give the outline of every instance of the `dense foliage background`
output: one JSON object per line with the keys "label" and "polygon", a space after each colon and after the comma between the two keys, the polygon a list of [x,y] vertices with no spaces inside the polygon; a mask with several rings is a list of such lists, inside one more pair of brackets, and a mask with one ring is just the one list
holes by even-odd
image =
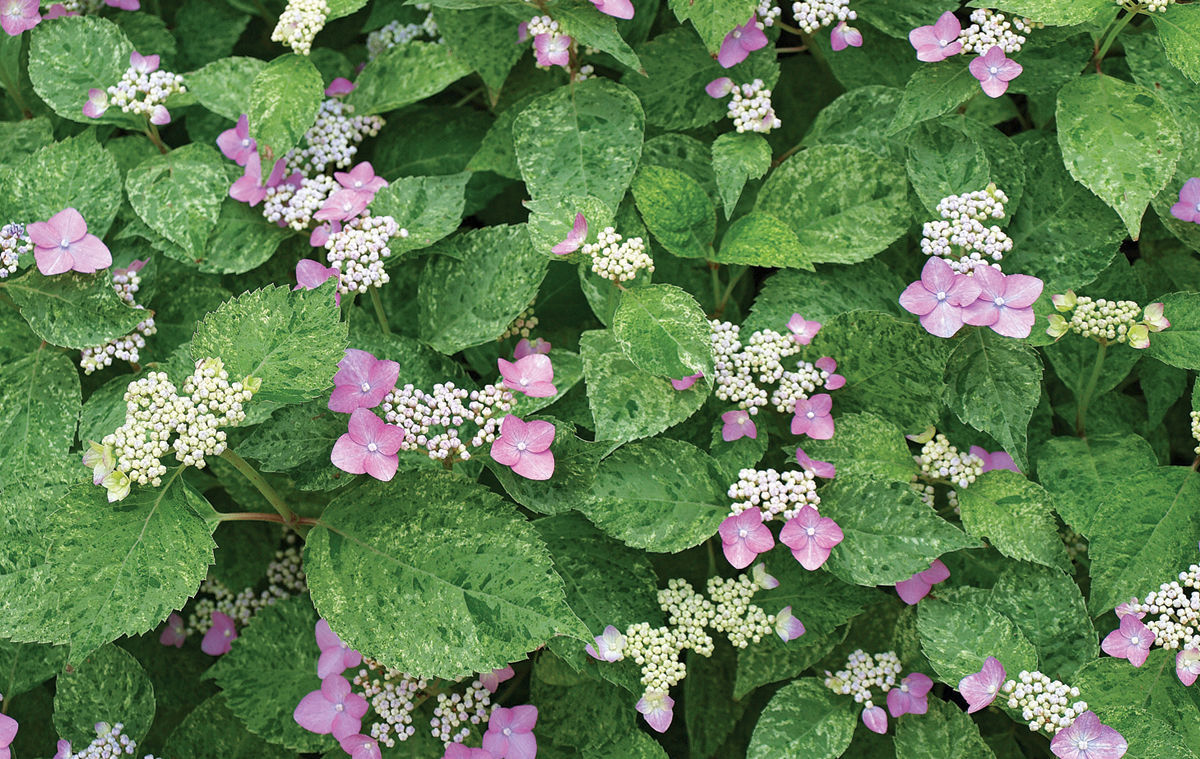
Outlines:
{"label": "dense foliage background", "polygon": [[[1119,734],[1131,758],[1200,756],[1200,585],[1195,373],[1200,354],[1200,9],[1190,2],[858,0],[774,6],[749,0],[433,0],[432,7],[385,0],[0,1],[0,224],[0,311],[0,710],[0,754],[97,758],[105,740],[166,757],[466,757],[525,758],[534,714],[537,757],[972,758],[1050,757],[1052,737],[1086,709]],[[1057,756],[1112,759],[1124,752],[1077,746],[1089,715],[1058,735]],[[1002,680],[1030,683],[1060,680],[1062,702],[1011,700]]]}

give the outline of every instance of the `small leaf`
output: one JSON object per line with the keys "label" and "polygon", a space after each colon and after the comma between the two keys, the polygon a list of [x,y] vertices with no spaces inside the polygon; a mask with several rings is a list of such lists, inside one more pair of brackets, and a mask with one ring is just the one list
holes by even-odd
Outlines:
{"label": "small leaf", "polygon": [[1155,358],[1167,364],[1184,369],[1200,369],[1200,293],[1171,293],[1160,297],[1164,305],[1164,314],[1172,324],[1167,330],[1152,335],[1147,352]]}
{"label": "small leaf", "polygon": [[200,104],[214,113],[236,122],[246,111],[255,80],[268,64],[258,58],[235,56],[214,61],[188,76],[186,83],[190,92],[195,95]]}
{"label": "small leaf", "polygon": [[176,149],[165,155],[157,155],[148,159],[129,172],[126,178],[126,188],[131,204],[140,217],[154,230],[185,250],[192,257],[201,257],[210,234],[217,222],[222,203],[228,191],[229,180],[225,162],[213,148],[198,144],[189,144]]}
{"label": "small leaf", "polygon": [[813,265],[808,259],[809,253],[804,250],[793,230],[771,214],[759,211],[751,211],[733,222],[726,231],[719,250],[711,259],[723,263],[733,263],[768,267],[795,268],[814,271]]}
{"label": "small leaf", "polygon": [[612,333],[627,357],[642,371],[661,377],[680,379],[697,373],[712,375],[711,327],[698,303],[687,291],[673,285],[651,284],[623,291],[612,321]]}
{"label": "small leaf", "polygon": [[248,118],[250,132],[258,142],[260,153],[266,148],[272,160],[263,162],[266,169],[298,144],[305,133],[313,124],[323,98],[324,87],[321,75],[307,57],[294,54],[285,54],[272,61],[255,76],[250,88],[245,108]]}
{"label": "small leaf", "polygon": [[[295,754],[279,746],[271,744],[246,730],[226,704],[226,699],[220,695],[213,695],[197,706],[175,729],[167,740],[164,752],[175,759],[203,759],[217,755],[224,759],[292,759]],[[272,699],[279,699],[279,692],[271,692]]]}
{"label": "small leaf", "polygon": [[1058,532],[1048,493],[1016,472],[997,470],[985,474],[958,494],[964,529],[973,536],[987,539],[1000,552],[1015,559],[1031,561],[1046,566],[1068,570],[1071,566]]}
{"label": "small leaf", "polygon": [[53,721],[59,736],[78,746],[86,746],[97,736],[94,726],[97,722],[122,723],[124,727],[122,734],[140,743],[152,724],[155,714],[155,690],[146,672],[132,655],[115,645],[107,644],[94,652],[71,670],[61,673],[55,683],[55,692]]}
{"label": "small leaf", "polygon": [[965,676],[979,671],[988,656],[997,657],[1011,677],[1021,670],[1033,671],[1037,669],[1037,654],[1033,647],[1011,620],[999,612],[980,604],[952,601],[933,597],[922,600],[918,607],[918,627],[922,649],[940,680],[953,688],[957,688],[960,680]]}
{"label": "small leaf", "polygon": [[90,130],[43,148],[16,163],[11,174],[5,176],[3,186],[6,197],[2,200],[8,217],[22,222],[45,221],[67,207],[75,207],[84,218],[90,233],[102,239],[107,234],[123,200],[121,179],[114,156],[97,142],[95,132]]}
{"label": "small leaf", "polygon": [[716,229],[716,214],[712,203],[699,183],[683,172],[661,166],[643,165],[635,176],[631,188],[638,210],[651,233],[668,252],[684,258],[710,258]]}
{"label": "small leaf", "polygon": [[966,62],[952,59],[918,67],[905,86],[903,97],[886,131],[887,135],[895,135],[916,124],[942,115],[956,108],[979,93],[979,82],[971,75]]}
{"label": "small leaf", "polygon": [[400,227],[408,231],[408,237],[393,237],[389,243],[393,258],[401,258],[403,253],[428,247],[449,235],[459,227],[464,211],[464,193],[471,174],[464,172],[445,176],[419,177],[403,177],[391,181],[388,186],[377,193],[371,205],[371,213],[376,216],[391,215]]}
{"label": "small leaf", "polygon": [[980,734],[979,728],[971,718],[956,705],[949,704],[939,698],[931,696],[928,700],[928,712],[919,719],[901,719],[897,721],[895,741],[897,751],[907,759],[994,759],[994,754]]}
{"label": "small leaf", "polygon": [[728,132],[717,137],[711,145],[712,162],[727,220],[731,217],[747,181],[761,178],[770,167],[771,153],[767,140],[761,134]]}
{"label": "small leaf", "polygon": [[366,115],[384,113],[422,100],[443,90],[451,84],[471,72],[470,66],[456,58],[448,45],[419,41],[411,41],[404,44],[391,47],[368,63],[356,80],[357,88],[347,97],[347,103],[355,108],[357,114]]}
{"label": "small leaf", "polygon": [[[129,57],[134,47],[117,25],[107,19],[96,16],[74,16],[57,19],[63,23],[40,24],[30,35],[29,58],[29,77],[38,96],[60,116],[73,121],[91,124],[97,121],[84,115],[82,111],[90,88],[105,89],[109,86],[117,84],[129,66]],[[142,117],[135,118],[115,108],[109,110],[99,121],[141,127]]]}
{"label": "small leaf", "polygon": [[819,679],[810,677],[797,680],[777,692],[764,709],[754,729],[746,759],[787,759],[791,757],[804,757],[808,759],[838,759],[850,745],[857,721],[857,713],[861,708],[851,698],[835,694],[821,683]]}
{"label": "small leaf", "polygon": [[130,308],[113,289],[110,274],[106,271],[91,274],[67,273],[46,277],[34,268],[21,276],[2,283],[3,289],[19,307],[23,316],[37,335],[50,344],[79,349],[104,345],[110,339],[128,334],[145,316],[145,311]]}
{"label": "small leaf", "polygon": [[0,491],[6,486],[20,487],[28,474],[41,468],[46,461],[66,453],[73,445],[81,404],[81,393],[78,375],[69,358],[43,345],[19,360],[0,364],[0,386],[5,389],[0,395],[0,428],[7,431],[0,439],[0,459],[5,463],[0,472]]}

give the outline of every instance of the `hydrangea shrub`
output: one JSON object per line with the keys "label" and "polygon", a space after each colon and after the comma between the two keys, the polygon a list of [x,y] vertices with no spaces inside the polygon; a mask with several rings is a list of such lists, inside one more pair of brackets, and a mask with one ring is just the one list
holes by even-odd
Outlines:
{"label": "hydrangea shrub", "polygon": [[837,759],[1195,759],[1200,753],[1200,360],[1200,7],[1181,0],[801,0],[431,0],[0,0],[0,633],[0,757],[468,759]]}

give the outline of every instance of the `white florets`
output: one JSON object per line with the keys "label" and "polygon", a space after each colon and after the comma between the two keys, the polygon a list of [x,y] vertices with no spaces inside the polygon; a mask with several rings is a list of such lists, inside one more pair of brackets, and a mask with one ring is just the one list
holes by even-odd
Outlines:
{"label": "white florets", "polygon": [[407,238],[408,231],[399,227],[392,216],[362,216],[345,223],[341,231],[332,233],[324,245],[328,264],[340,272],[338,291],[344,294],[357,293],[366,293],[369,288],[381,286],[391,280],[383,263],[392,254],[388,244],[393,237]]}
{"label": "white florets", "polygon": [[354,107],[337,98],[329,98],[322,102],[313,125],[305,134],[300,147],[294,149],[285,156],[287,174],[297,171],[306,176],[314,176],[331,168],[344,169],[352,164],[358,151],[358,145],[367,137],[376,137],[386,122],[378,115],[362,116],[354,115]]}
{"label": "white florets", "polygon": [[1177,580],[1160,584],[1158,590],[1149,592],[1143,601],[1132,599],[1129,609],[1133,614],[1144,614],[1143,622],[1156,636],[1154,645],[1168,649],[1177,650],[1183,648],[1200,648],[1200,574],[1200,565],[1192,564],[1186,571],[1179,573]]}
{"label": "white florets", "polygon": [[1068,322],[1068,328],[1075,333],[1088,338],[1101,339],[1110,342],[1126,342],[1129,331],[1140,321],[1141,307],[1134,301],[1114,301],[1101,298],[1095,300],[1086,296],[1076,296],[1074,309]]}
{"label": "white florets", "polygon": [[1000,46],[1006,55],[1018,52],[1026,41],[1025,35],[1033,29],[1033,23],[1029,19],[1014,17],[1010,20],[1003,14],[987,9],[976,9],[970,15],[971,25],[962,30],[958,39],[962,44],[962,53],[967,54],[983,55],[994,46]]}
{"label": "white florets", "polygon": [[920,453],[913,457],[920,470],[919,478],[928,481],[942,481],[947,482],[959,488],[966,488],[981,475],[984,463],[979,457],[969,453],[961,453],[954,445],[950,444],[945,435],[940,433],[923,445]]}
{"label": "white florets", "polygon": [[238,625],[245,625],[258,611],[279,601],[308,592],[305,573],[302,566],[301,548],[296,533],[285,529],[281,544],[267,568],[267,588],[257,592],[254,587],[247,587],[236,593],[220,581],[210,576],[202,583],[186,624],[187,633],[202,635],[211,628],[213,612],[220,612],[230,617]]}
{"label": "white florets", "polygon": [[781,473],[774,469],[758,470],[747,468],[739,471],[738,480],[728,490],[727,495],[732,501],[731,514],[735,515],[751,508],[759,508],[763,513],[765,522],[778,517],[785,521],[797,515],[805,505],[819,506],[820,498],[816,491],[815,475],[807,470],[788,470]]}
{"label": "white florets", "polygon": [[309,55],[313,41],[318,32],[323,28],[330,10],[326,0],[290,0],[271,35],[271,40],[291,48],[300,55]]}
{"label": "white florets", "polygon": [[1043,732],[1051,737],[1070,726],[1078,716],[1088,709],[1086,702],[1076,700],[1080,694],[1079,689],[1051,679],[1039,671],[1021,671],[1016,679],[1007,680],[1000,689],[1006,695],[1009,708],[1020,711],[1031,732]]}
{"label": "white florets", "polygon": [[155,110],[164,104],[171,95],[187,92],[182,76],[160,69],[147,73],[131,66],[124,73],[117,84],[109,86],[106,90],[110,106],[118,107],[124,112],[152,117]]}
{"label": "white florets", "polygon": [[414,4],[414,8],[428,13],[421,23],[402,24],[400,20],[393,20],[383,27],[368,34],[367,39],[368,60],[373,60],[387,50],[398,45],[402,45],[414,40],[427,39],[439,43],[443,42],[429,4]]}
{"label": "white florets", "polygon": [[758,26],[762,28],[773,26],[776,20],[781,17],[782,11],[780,7],[775,3],[775,0],[760,0],[755,12]]}
{"label": "white florets", "polygon": [[885,694],[895,685],[902,669],[898,656],[890,651],[871,655],[858,648],[848,656],[845,669],[835,673],[825,672],[825,685],[837,694],[853,696],[854,701],[869,709],[875,706],[875,689]]}
{"label": "white florets", "polygon": [[923,254],[930,256],[938,256],[947,261],[956,272],[969,275],[975,268],[990,265],[997,269],[1004,255],[1012,249],[1013,242],[998,225],[984,226],[987,221],[1005,217],[1004,203],[1009,202],[1005,193],[992,184],[984,190],[943,198],[936,208],[943,219],[924,223],[921,244]]}
{"label": "white florets", "polygon": [[774,112],[771,101],[772,92],[761,79],[756,79],[749,83],[734,86],[731,92],[732,97],[727,106],[728,116],[733,122],[737,133],[752,132],[767,133],[783,124]]}
{"label": "white florets", "polygon": [[641,271],[654,272],[654,260],[646,253],[646,245],[641,237],[634,237],[626,240],[612,227],[607,227],[598,233],[597,242],[584,244],[581,251],[592,258],[591,270],[603,278],[618,282],[632,281]]}
{"label": "white florets", "polygon": [[0,279],[6,278],[17,271],[19,255],[31,252],[33,248],[32,242],[26,233],[24,224],[10,223],[0,228]]}
{"label": "white florets", "polygon": [[792,3],[792,12],[797,26],[807,33],[812,34],[821,28],[857,19],[857,13],[849,8],[849,0],[803,0]]}
{"label": "white florets", "polygon": [[[452,381],[434,385],[430,394],[410,384],[395,389],[385,397],[382,406],[387,423],[403,428],[405,434],[401,450],[424,450],[431,459],[443,461],[454,457],[463,460],[470,459],[470,449],[493,442],[498,434],[501,421],[513,406],[513,396],[508,390],[492,385],[485,386],[482,390],[472,391],[456,387]],[[473,434],[464,426],[468,424],[475,426]]]}
{"label": "white florets", "polygon": [[[96,738],[87,746],[81,750],[70,755],[67,759],[122,759],[135,755],[137,744],[133,739],[123,733],[124,727],[123,723],[110,724],[101,722],[95,724]],[[150,754],[146,754],[143,759],[156,759]]]}
{"label": "white florets", "polygon": [[502,334],[497,338],[497,342],[513,337],[528,338],[535,327],[539,324],[539,318],[535,315],[534,306],[537,298],[513,320]]}

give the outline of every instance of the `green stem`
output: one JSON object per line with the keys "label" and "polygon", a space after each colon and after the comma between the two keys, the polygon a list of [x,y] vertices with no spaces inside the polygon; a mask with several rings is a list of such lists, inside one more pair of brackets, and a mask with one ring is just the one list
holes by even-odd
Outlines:
{"label": "green stem", "polygon": [[710,269],[712,292],[714,307],[714,316],[720,302],[721,288],[719,273],[719,264],[710,261],[708,264]]}
{"label": "green stem", "polygon": [[1077,435],[1081,437],[1085,437],[1085,428],[1086,412],[1099,380],[1102,370],[1107,350],[1107,342],[1100,342],[1091,374],[1082,394],[1079,399],[1077,409],[1076,427]]}
{"label": "green stem", "polygon": [[147,121],[147,127],[145,131],[146,135],[159,150],[161,154],[165,155],[169,153],[170,149],[163,141],[159,133],[156,125]]}
{"label": "green stem", "polygon": [[[270,522],[288,525],[284,517],[279,514],[262,512],[217,512],[216,522],[237,521],[257,521]],[[308,517],[298,517],[294,523],[298,525],[317,525],[317,519]]]}
{"label": "green stem", "polygon": [[741,266],[739,271],[731,276],[728,284],[717,303],[714,318],[718,318],[722,315],[736,285],[744,274],[749,270],[749,267]]}
{"label": "green stem", "polygon": [[282,518],[283,523],[289,525],[296,525],[301,523],[300,519],[290,508],[282,498],[257,470],[231,449],[227,448],[219,456],[232,465],[253,484],[256,489],[268,500]]}
{"label": "green stem", "polygon": [[377,287],[373,287],[369,289],[372,302],[377,319],[383,332],[386,336],[390,336],[391,332],[390,328]]}
{"label": "green stem", "polygon": [[1098,74],[1103,59],[1121,31],[1129,24],[1135,14],[1129,11],[1125,11],[1125,15],[1116,17],[1101,35],[1096,51],[1092,59],[1092,63]]}
{"label": "green stem", "polygon": [[712,539],[711,538],[705,541],[708,563],[708,574],[711,576],[716,574],[716,562]]}
{"label": "green stem", "polygon": [[21,94],[19,85],[19,81],[14,83],[3,68],[4,67],[0,67],[0,81],[2,81],[4,87],[20,108],[25,119],[29,119],[33,118],[33,114]]}

